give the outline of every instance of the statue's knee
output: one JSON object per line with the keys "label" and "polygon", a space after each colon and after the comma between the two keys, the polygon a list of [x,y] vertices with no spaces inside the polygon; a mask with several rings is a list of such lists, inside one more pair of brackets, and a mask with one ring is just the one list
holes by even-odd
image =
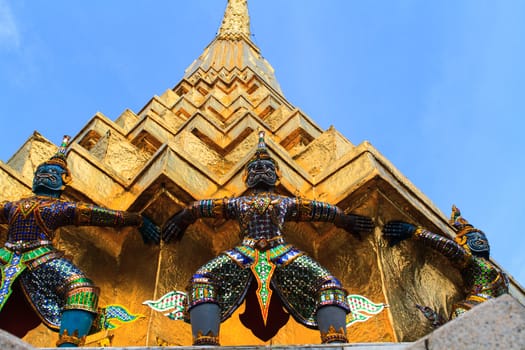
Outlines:
{"label": "statue's knee", "polygon": [[212,275],[203,273],[197,273],[192,276],[191,282],[191,286],[190,290],[188,294],[188,304],[189,310],[200,304],[207,303],[218,304],[218,285]]}
{"label": "statue's knee", "polygon": [[78,280],[74,280],[69,283],[65,289],[65,303],[64,310],[83,310],[94,313],[98,313],[98,304],[100,289],[94,285],[92,281],[86,278],[79,278]]}

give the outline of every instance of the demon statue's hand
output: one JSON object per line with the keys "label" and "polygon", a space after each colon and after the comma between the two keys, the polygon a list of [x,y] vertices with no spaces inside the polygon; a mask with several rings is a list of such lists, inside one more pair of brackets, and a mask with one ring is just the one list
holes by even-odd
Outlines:
{"label": "demon statue's hand", "polygon": [[158,244],[160,243],[160,228],[149,218],[142,213],[142,224],[139,228],[139,233],[140,231],[144,243],[149,244],[149,243]]}
{"label": "demon statue's hand", "polygon": [[370,233],[374,227],[374,223],[370,217],[353,214],[346,215],[342,215],[336,219],[334,223],[337,227],[345,229],[348,232],[355,236],[359,239],[361,239],[361,234]]}
{"label": "demon statue's hand", "polygon": [[187,209],[183,209],[177,213],[172,216],[166,223],[163,228],[162,233],[162,237],[163,241],[168,242],[173,238],[180,239],[189,225],[193,223],[195,220],[191,212]]}
{"label": "demon statue's hand", "polygon": [[393,246],[406,239],[410,238],[416,230],[416,226],[405,222],[399,221],[390,221],[384,226],[382,230],[384,238],[388,240],[390,246]]}

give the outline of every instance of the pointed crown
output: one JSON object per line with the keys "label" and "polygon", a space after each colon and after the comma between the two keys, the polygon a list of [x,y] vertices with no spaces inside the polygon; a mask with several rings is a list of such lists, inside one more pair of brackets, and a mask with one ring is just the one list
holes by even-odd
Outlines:
{"label": "pointed crown", "polygon": [[457,229],[458,231],[454,239],[458,244],[463,245],[466,243],[466,234],[473,232],[480,232],[484,234],[481,230],[474,228],[466,219],[462,217],[460,210],[454,205],[452,207],[452,211],[449,223]]}
{"label": "pointed crown", "polygon": [[49,160],[42,163],[38,166],[47,165],[57,165],[63,168],[66,172],[64,181],[68,182],[70,181],[71,175],[69,170],[67,166],[67,160],[66,158],[67,148],[71,139],[71,137],[66,134],[63,138],[62,142],[57,151]]}
{"label": "pointed crown", "polygon": [[260,130],[259,134],[259,138],[257,146],[257,149],[254,155],[249,161],[247,165],[247,166],[256,161],[261,160],[269,160],[273,162],[275,164],[276,168],[278,167],[277,163],[270,155],[267,148],[264,137],[265,137],[265,132]]}

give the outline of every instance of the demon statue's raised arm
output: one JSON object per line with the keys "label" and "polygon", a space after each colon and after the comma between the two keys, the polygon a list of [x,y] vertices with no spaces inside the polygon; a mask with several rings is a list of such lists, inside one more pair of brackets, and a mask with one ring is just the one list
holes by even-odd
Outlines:
{"label": "demon statue's raised arm", "polygon": [[0,327],[20,336],[20,325],[16,325],[6,310],[2,311],[13,291],[22,291],[42,321],[53,330],[59,330],[59,339],[56,346],[63,347],[81,345],[94,324],[95,319],[99,312],[97,307],[98,303],[99,290],[84,273],[53,246],[54,233],[57,228],[68,225],[85,226],[108,226],[113,227],[138,226],[145,241],[159,241],[160,231],[151,221],[137,213],[107,209],[90,204],[60,200],[61,194],[71,177],[66,160],[66,148],[70,137],[65,137],[64,141],[56,154],[49,160],[39,165],[35,171],[32,189],[34,196],[10,202],[0,202],[0,223],[8,224],[7,241],[4,247],[0,249],[0,266],[2,273],[0,296]]}
{"label": "demon statue's raised arm", "polygon": [[[389,241],[391,246],[405,239],[412,238],[437,251],[450,260],[460,271],[467,289],[467,294],[465,299],[453,305],[449,318],[455,318],[488,299],[494,298],[508,292],[508,280],[505,274],[501,271],[489,260],[490,248],[485,234],[480,230],[475,228],[462,217],[459,209],[453,205],[450,223],[458,232],[453,240],[431,232],[420,226],[416,226],[402,221],[390,221],[383,228],[383,236]],[[433,319],[435,327],[443,323]],[[419,308],[427,315],[428,308]]]}
{"label": "demon statue's raised arm", "polygon": [[349,310],[346,300],[347,293],[336,278],[326,269],[303,252],[286,243],[283,233],[284,221],[317,221],[332,222],[337,226],[357,235],[371,231],[374,226],[370,218],[351,214],[347,215],[338,207],[324,202],[283,196],[274,192],[280,175],[278,164],[269,156],[264,139],[264,132],[260,132],[258,145],[255,155],[246,165],[245,182],[250,191],[248,195],[232,198],[201,200],[194,202],[168,220],[163,230],[163,239],[167,241],[183,234],[186,228],[198,218],[214,218],[237,219],[244,239],[240,245],[224,252],[201,267],[192,277],[187,304],[195,345],[219,344],[218,336],[220,323],[229,317],[243,301],[253,280],[257,285],[257,297],[261,314],[266,324],[272,291],[276,291],[284,306],[297,321],[308,327],[320,329],[322,342],[347,342],[345,317]]}

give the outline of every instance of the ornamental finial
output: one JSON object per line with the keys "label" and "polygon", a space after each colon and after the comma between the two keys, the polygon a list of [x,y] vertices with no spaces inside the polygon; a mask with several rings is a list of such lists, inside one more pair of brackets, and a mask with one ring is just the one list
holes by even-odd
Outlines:
{"label": "ornamental finial", "polygon": [[238,39],[243,35],[250,39],[250,27],[247,0],[228,0],[228,2],[220,29],[219,28],[218,38],[229,39]]}

